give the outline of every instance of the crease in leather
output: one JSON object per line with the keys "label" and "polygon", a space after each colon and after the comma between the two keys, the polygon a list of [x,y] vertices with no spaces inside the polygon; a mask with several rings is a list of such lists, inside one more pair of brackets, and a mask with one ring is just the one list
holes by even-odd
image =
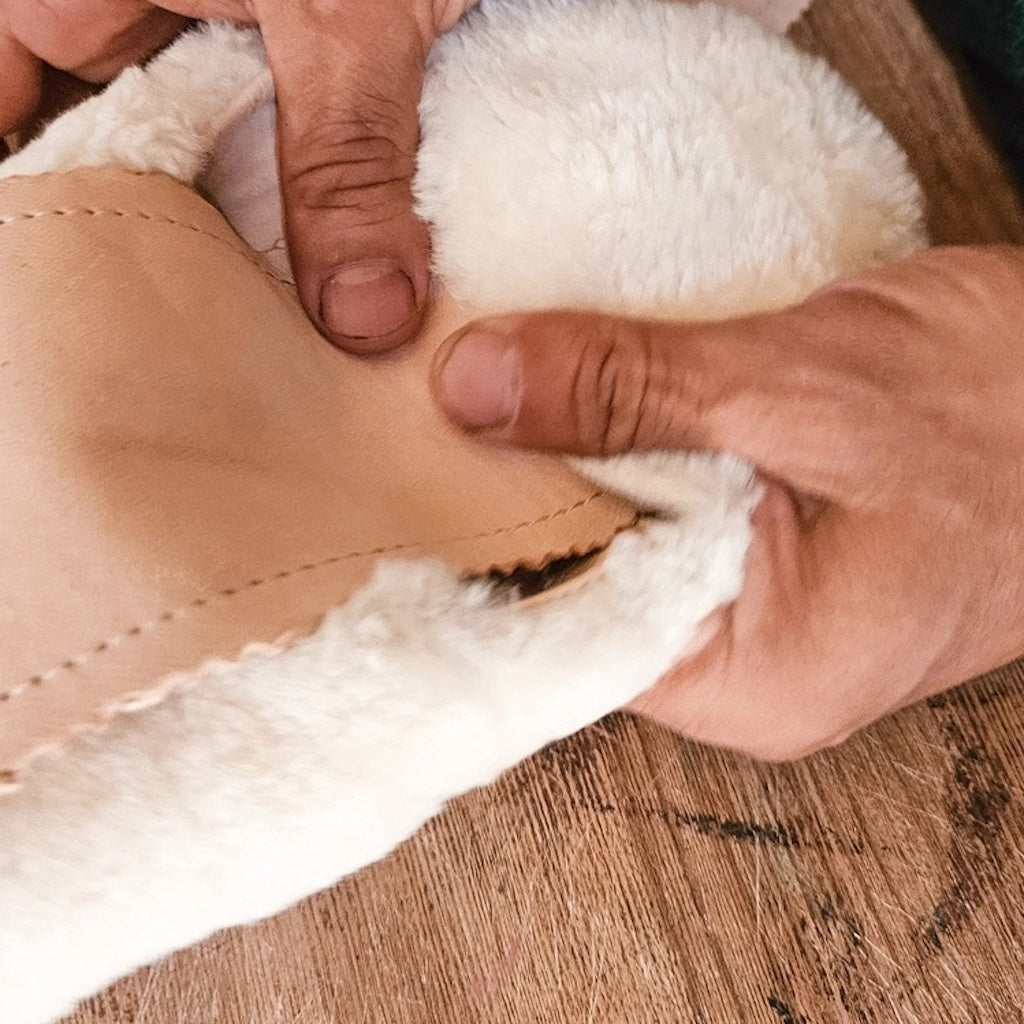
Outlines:
{"label": "crease in leather", "polygon": [[636,521],[635,507],[601,491],[557,460],[495,451],[456,435],[436,413],[426,385],[430,356],[444,329],[398,359],[368,364],[328,347],[307,321],[291,288],[274,279],[215,210],[183,185],[163,176],[93,169],[4,181],[0,187],[0,269],[6,292],[0,311],[0,443],[6,465],[0,483],[0,631],[0,770],[14,771],[35,754],[123,710],[152,704],[206,661],[236,657],[253,644],[285,645],[313,630],[326,610],[344,602],[386,554],[438,558],[467,575],[482,575],[599,549]]}

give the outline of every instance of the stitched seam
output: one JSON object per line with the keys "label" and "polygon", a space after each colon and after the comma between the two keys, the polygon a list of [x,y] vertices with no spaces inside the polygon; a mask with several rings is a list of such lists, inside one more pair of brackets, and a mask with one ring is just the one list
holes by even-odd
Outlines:
{"label": "stitched seam", "polygon": [[438,545],[448,545],[490,539],[533,527],[569,515],[606,496],[609,492],[602,490],[593,493],[569,506],[547,513],[532,520],[488,531],[432,542],[411,542],[334,555],[313,563],[306,563],[294,568],[264,575],[235,586],[224,588],[214,593],[199,596],[186,603],[165,611],[95,644],[87,650],[0,693],[0,703],[8,702],[31,690],[40,688],[67,672],[82,668],[109,654],[143,635],[152,633],[166,624],[184,619],[209,606],[254,591],[267,585],[335,566],[343,562],[365,557],[376,557]]}
{"label": "stitched seam", "polygon": [[192,223],[161,214],[152,213],[142,210],[130,210],[84,207],[71,207],[47,210],[20,212],[16,214],[0,215],[0,228],[47,218],[67,218],[81,216],[98,218],[109,217],[138,220],[178,228],[215,241],[237,255],[241,256],[268,278],[280,284],[293,288],[292,282],[286,278],[276,274],[257,259],[255,255],[230,240]]}
{"label": "stitched seam", "polygon": [[[162,626],[185,618],[219,601],[228,600],[266,585],[364,557],[376,557],[433,546],[430,542],[415,542],[346,553],[253,579],[237,586],[225,588],[213,594],[200,596],[183,605],[168,610],[95,644],[87,650],[0,693],[0,703],[8,702],[31,690],[46,685],[64,673],[83,668],[137,638],[155,631]],[[129,218],[178,228],[215,241],[246,260],[269,279],[290,288],[294,287],[291,281],[274,273],[250,252],[226,239],[195,224],[168,216],[145,211],[81,207],[19,212],[0,216],[0,227],[54,217],[68,218],[76,216]],[[495,530],[432,542],[447,545],[490,539],[533,527],[570,514],[605,496],[607,491],[598,491],[571,505],[531,520]]]}

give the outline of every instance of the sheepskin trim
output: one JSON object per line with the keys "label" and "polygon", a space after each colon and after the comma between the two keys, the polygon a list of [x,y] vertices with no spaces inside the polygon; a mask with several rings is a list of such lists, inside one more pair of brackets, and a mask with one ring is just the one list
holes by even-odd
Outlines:
{"label": "sheepskin trim", "polygon": [[560,600],[521,604],[497,602],[484,585],[467,586],[437,563],[381,563],[371,583],[328,616],[317,633],[285,651],[251,651],[241,662],[208,664],[191,688],[140,714],[119,716],[104,733],[82,737],[62,754],[40,758],[26,771],[22,787],[1,799],[0,891],[0,984],[3,1024],[38,1024],[128,971],[226,926],[268,915],[385,854],[456,795],[485,782],[547,742],[575,731],[643,691],[686,651],[702,618],[738,592],[757,490],[746,467],[727,459],[651,455],[630,460],[637,479],[650,478],[652,489],[635,494],[644,503],[667,488],[681,497],[663,510],[673,518],[618,537],[591,577]]}
{"label": "sheepskin trim", "polygon": [[635,0],[485,0],[431,54],[421,109],[423,130],[416,187],[419,211],[432,226],[435,269],[458,300],[488,310],[582,305],[638,313],[717,317],[785,306],[837,276],[916,251],[924,245],[921,192],[899,147],[830,68],[742,16],[711,3],[691,5]]}

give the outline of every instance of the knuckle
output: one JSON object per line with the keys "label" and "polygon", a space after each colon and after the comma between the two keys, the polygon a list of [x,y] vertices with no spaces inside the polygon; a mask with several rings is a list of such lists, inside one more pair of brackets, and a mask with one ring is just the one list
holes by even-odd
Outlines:
{"label": "knuckle", "polygon": [[291,163],[286,172],[286,186],[293,201],[305,209],[328,209],[349,212],[362,223],[372,224],[382,208],[411,195],[411,180],[414,172],[416,138],[407,138],[397,104],[380,97],[365,102],[357,112],[346,111],[335,116],[325,115],[320,124],[312,125],[299,134],[289,151],[300,160]]}
{"label": "knuckle", "polygon": [[579,356],[571,387],[571,408],[578,436],[586,449],[601,455],[608,455],[649,445],[657,433],[657,425],[662,418],[663,392],[655,383],[659,375],[648,330],[645,324],[601,317],[587,320],[579,329]]}

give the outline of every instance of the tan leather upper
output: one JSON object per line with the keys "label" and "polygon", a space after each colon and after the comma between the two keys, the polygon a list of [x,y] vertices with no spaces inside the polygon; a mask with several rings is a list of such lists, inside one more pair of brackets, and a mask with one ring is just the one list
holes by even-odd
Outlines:
{"label": "tan leather upper", "polygon": [[210,657],[235,657],[245,645],[311,631],[325,610],[351,595],[379,558],[437,556],[469,574],[528,565],[601,546],[635,519],[634,508],[600,492],[556,461],[498,451],[459,436],[440,419],[428,394],[427,371],[432,350],[460,322],[458,310],[438,310],[420,343],[398,358],[370,363],[331,349],[310,326],[290,288],[272,279],[214,209],[172,179],[110,170],[6,180],[0,188],[0,767],[12,771],[33,752],[120,708],[153,700],[176,674],[189,673]]}

